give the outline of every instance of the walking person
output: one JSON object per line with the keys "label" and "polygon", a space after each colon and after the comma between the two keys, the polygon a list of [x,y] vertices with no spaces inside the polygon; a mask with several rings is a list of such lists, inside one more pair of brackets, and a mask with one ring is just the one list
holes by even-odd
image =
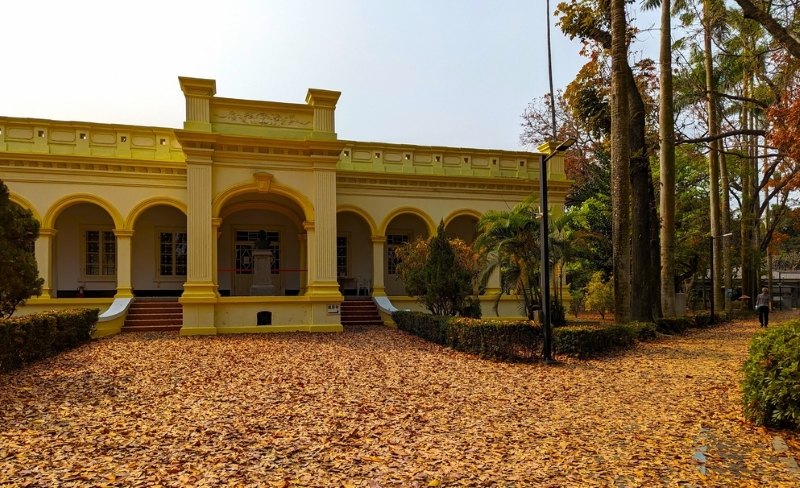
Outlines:
{"label": "walking person", "polygon": [[762,327],[766,327],[768,326],[770,298],[769,291],[767,287],[762,288],[762,293],[757,296],[755,306],[758,312],[759,316],[759,321]]}

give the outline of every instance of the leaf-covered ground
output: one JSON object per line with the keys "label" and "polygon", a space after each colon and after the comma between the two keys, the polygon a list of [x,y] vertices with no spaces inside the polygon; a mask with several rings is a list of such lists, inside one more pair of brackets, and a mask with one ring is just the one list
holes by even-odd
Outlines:
{"label": "leaf-covered ground", "polygon": [[[96,341],[57,357],[0,377],[0,486],[405,486],[800,486],[800,475],[790,475],[769,447],[773,432],[747,425],[742,419],[738,383],[749,340],[759,327],[750,321],[658,340],[615,357],[550,366],[489,362],[438,347],[390,328],[362,328],[339,334],[289,334],[187,338],[166,334],[126,334]],[[799,436],[781,431],[795,457],[800,453]],[[703,451],[704,463],[692,456]]]}

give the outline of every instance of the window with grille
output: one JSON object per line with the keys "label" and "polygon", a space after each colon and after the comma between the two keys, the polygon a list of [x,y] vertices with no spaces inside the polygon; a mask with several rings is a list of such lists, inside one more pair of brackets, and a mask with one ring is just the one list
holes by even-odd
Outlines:
{"label": "window with grille", "polygon": [[337,236],[337,276],[344,277],[349,276],[348,261],[348,242],[349,240],[347,236]]}
{"label": "window with grille", "polygon": [[180,232],[159,232],[159,276],[164,277],[183,276],[187,276],[187,234],[184,230]]}
{"label": "window with grille", "polygon": [[396,256],[395,249],[409,242],[409,235],[405,234],[391,234],[387,236],[387,256],[388,274],[393,275],[397,274],[396,271],[397,265],[403,262]]}
{"label": "window with grille", "polygon": [[[236,274],[253,274],[253,264],[252,253],[255,247],[255,243],[258,239],[258,231],[236,231],[235,258]],[[268,231],[266,234],[266,240],[270,243],[269,248],[273,254],[273,261],[271,266],[272,274],[278,274],[280,267],[280,232],[276,231]]]}
{"label": "window with grille", "polygon": [[84,276],[103,276],[112,277],[116,275],[116,238],[113,231],[89,229],[84,232],[85,255],[84,268]]}

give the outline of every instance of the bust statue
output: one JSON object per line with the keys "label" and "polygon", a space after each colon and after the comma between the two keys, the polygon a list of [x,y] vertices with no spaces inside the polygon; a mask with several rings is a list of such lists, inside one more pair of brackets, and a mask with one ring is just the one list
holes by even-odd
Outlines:
{"label": "bust statue", "polygon": [[255,250],[269,250],[270,244],[267,238],[267,233],[263,230],[258,231],[258,238],[255,243]]}

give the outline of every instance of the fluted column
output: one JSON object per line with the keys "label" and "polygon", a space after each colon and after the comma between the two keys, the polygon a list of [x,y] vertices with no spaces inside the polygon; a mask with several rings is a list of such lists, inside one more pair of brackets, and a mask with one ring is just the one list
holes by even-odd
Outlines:
{"label": "fluted column", "polygon": [[219,218],[213,218],[211,222],[213,235],[212,240],[212,282],[214,286],[214,290],[215,296],[219,297],[218,267],[218,243],[221,236],[221,232],[219,229],[223,220]]}
{"label": "fluted column", "polygon": [[336,139],[335,126],[335,113],[336,105],[340,96],[341,92],[316,89],[309,89],[307,95],[306,100],[307,104],[313,107],[313,130],[315,138]]}
{"label": "fluted column", "polygon": [[371,236],[371,240],[373,244],[373,287],[372,296],[386,296],[385,290],[384,273],[385,265],[384,261],[386,237],[384,236]]}
{"label": "fluted column", "polygon": [[185,97],[186,103],[186,120],[183,127],[188,130],[200,131],[211,132],[210,114],[210,102],[216,92],[215,80],[183,77],[179,77],[179,82]]}
{"label": "fluted column", "polygon": [[131,230],[114,229],[114,233],[116,237],[116,262],[117,286],[115,298],[133,298],[132,289],[131,271],[132,259],[132,238],[135,232]]}
{"label": "fluted column", "polygon": [[187,179],[187,280],[184,284],[184,292],[179,300],[183,305],[183,325],[181,335],[216,334],[214,310],[218,295],[217,289],[215,268],[217,228],[213,226],[212,217],[212,149],[188,148],[183,149],[186,155]]}
{"label": "fluted column", "polygon": [[42,228],[39,232],[39,236],[35,244],[35,255],[38,267],[39,275],[44,281],[40,298],[46,299],[55,298],[56,294],[52,280],[53,255],[52,257],[53,243],[57,230]]}
{"label": "fluted column", "polygon": [[309,276],[308,295],[327,296],[340,299],[341,295],[336,277],[336,238],[337,234],[336,219],[336,178],[335,169],[331,170],[319,170],[314,172],[314,198],[315,224],[313,230],[307,228],[308,234]]}
{"label": "fluted column", "polygon": [[305,295],[307,290],[308,280],[307,272],[308,267],[307,252],[307,233],[300,233],[297,235],[299,243],[300,268],[307,270],[300,272],[300,281],[299,286],[300,288],[299,295]]}

